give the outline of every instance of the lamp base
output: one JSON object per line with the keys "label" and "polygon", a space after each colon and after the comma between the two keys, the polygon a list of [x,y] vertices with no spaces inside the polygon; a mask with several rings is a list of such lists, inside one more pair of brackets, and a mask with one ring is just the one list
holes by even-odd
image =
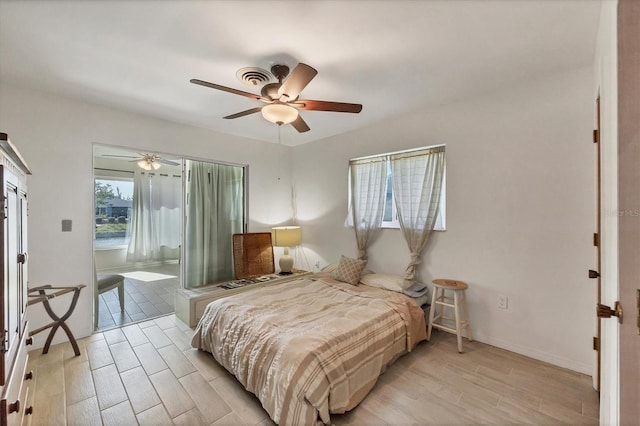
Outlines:
{"label": "lamp base", "polygon": [[288,248],[285,248],[285,254],[281,257],[279,261],[279,265],[281,270],[280,275],[288,275],[292,274],[292,270],[294,261],[292,257],[288,254]]}

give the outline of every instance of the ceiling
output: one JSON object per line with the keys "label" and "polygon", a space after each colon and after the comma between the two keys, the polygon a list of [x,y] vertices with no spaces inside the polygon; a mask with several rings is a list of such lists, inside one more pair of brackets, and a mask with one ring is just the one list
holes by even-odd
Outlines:
{"label": "ceiling", "polygon": [[0,0],[0,79],[4,83],[47,91],[225,133],[271,142],[278,142],[278,128],[257,114],[227,121],[221,117],[261,105],[258,101],[188,83],[195,78],[258,94],[259,88],[248,86],[235,77],[242,67],[258,67],[268,70],[274,64],[286,64],[292,68],[300,61],[315,67],[319,73],[302,92],[301,98],[364,104],[361,114],[308,111],[300,112],[312,130],[301,134],[288,125],[282,127],[282,144],[296,145],[351,131],[410,111],[510,87],[548,74],[593,64],[600,7],[600,0],[536,0],[310,1],[150,1],[14,1]]}

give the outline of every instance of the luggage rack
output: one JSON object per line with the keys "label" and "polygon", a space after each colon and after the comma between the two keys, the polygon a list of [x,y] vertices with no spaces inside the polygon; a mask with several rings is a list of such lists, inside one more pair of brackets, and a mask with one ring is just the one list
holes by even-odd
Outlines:
{"label": "luggage rack", "polygon": [[[76,341],[71,331],[65,322],[72,314],[76,306],[80,293],[81,289],[87,286],[82,284],[69,287],[55,287],[51,285],[44,285],[28,289],[28,297],[31,299],[27,301],[27,307],[35,304],[42,303],[44,308],[48,315],[52,318],[53,322],[29,332],[29,337],[51,328],[51,330],[46,340],[42,353],[47,354],[53,338],[58,329],[61,328],[65,331],[73,348],[75,356],[80,356],[80,351]],[[58,316],[52,309],[49,303],[50,299],[56,298],[73,291],[71,303],[67,311],[64,315]],[[53,291],[51,294],[47,291]]]}

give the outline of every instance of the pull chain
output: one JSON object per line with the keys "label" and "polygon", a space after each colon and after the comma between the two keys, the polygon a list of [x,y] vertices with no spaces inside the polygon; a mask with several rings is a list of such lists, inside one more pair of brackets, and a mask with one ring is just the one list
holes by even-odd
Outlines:
{"label": "pull chain", "polygon": [[278,156],[278,162],[277,166],[278,174],[277,180],[280,181],[281,179],[280,174],[282,170],[282,165],[283,161],[282,160],[282,154],[281,133],[281,129],[282,125],[278,123],[278,140],[279,150],[280,152]]}

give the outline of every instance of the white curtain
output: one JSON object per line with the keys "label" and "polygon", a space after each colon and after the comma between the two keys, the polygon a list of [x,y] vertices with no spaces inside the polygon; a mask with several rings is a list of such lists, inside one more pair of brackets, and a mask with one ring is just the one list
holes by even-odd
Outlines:
{"label": "white curtain", "polygon": [[445,167],[445,147],[437,147],[421,151],[416,151],[392,155],[390,157],[393,185],[393,192],[398,216],[398,220],[411,254],[411,260],[406,270],[405,279],[413,284],[416,267],[421,261],[420,254],[434,228],[439,210],[442,185]]}
{"label": "white curtain", "polygon": [[354,160],[349,163],[350,189],[351,196],[349,216],[347,220],[348,225],[353,225],[360,259],[367,260],[367,248],[373,240],[381,227],[384,211],[386,188],[387,167],[386,158]]}
{"label": "white curtain", "polygon": [[185,282],[187,287],[196,287],[234,278],[232,242],[232,234],[243,232],[244,214],[244,167],[193,161],[186,161],[187,173],[187,201],[185,241]]}
{"label": "white curtain", "polygon": [[127,252],[127,261],[154,261],[177,260],[179,256],[181,217],[180,219],[180,209],[181,181],[180,176],[167,175],[137,171],[134,176],[133,210],[132,214],[131,237]]}

